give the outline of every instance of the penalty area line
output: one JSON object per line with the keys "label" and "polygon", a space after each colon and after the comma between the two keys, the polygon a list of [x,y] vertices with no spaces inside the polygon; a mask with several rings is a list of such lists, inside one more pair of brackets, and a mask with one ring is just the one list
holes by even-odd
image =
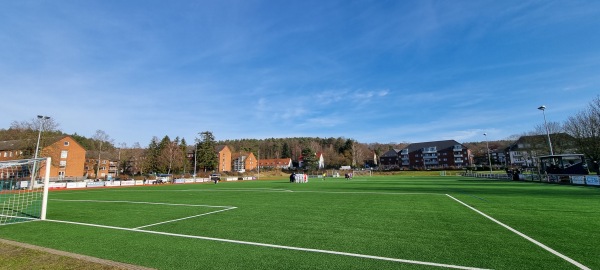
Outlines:
{"label": "penalty area line", "polygon": [[158,225],[174,222],[184,220],[198,217],[208,215],[226,211],[238,208],[236,207],[232,207],[230,208],[224,209],[210,212],[196,215],[186,217],[177,219],[170,220],[152,224],[141,226],[133,229],[138,229],[145,228]]}
{"label": "penalty area line", "polygon": [[574,265],[580,269],[591,270],[588,267],[551,248],[532,238],[501,222],[484,213],[469,205],[463,202],[448,194],[445,195],[472,210],[490,220],[505,228],[514,233],[531,242],[549,252],[557,256]]}
{"label": "penalty area line", "polygon": [[46,219],[45,221],[52,222],[87,226],[135,232],[147,233],[152,234],[185,238],[222,242],[237,244],[256,246],[280,249],[328,254],[378,260],[396,262],[409,264],[422,265],[445,268],[471,270],[486,270],[488,269],[454,265],[419,261],[393,258],[361,254],[345,252],[307,248],[288,246],[255,242],[244,241],[211,237],[180,234],[156,231],[143,230],[95,224],[82,223],[78,222],[67,221]]}
{"label": "penalty area line", "polygon": [[120,203],[139,204],[156,205],[177,206],[199,207],[220,208],[235,208],[237,207],[229,206],[224,206],[208,205],[186,204],[165,203],[155,202],[149,202],[127,201],[117,201],[95,200],[81,200],[61,199],[49,199],[53,201],[75,202],[84,202],[105,203]]}

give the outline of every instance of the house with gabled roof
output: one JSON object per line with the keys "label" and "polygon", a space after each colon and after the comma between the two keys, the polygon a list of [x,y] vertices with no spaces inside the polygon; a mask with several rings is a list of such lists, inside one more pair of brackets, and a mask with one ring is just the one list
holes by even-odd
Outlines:
{"label": "house with gabled roof", "polygon": [[379,157],[379,162],[381,169],[387,170],[394,169],[398,169],[400,168],[399,159],[399,154],[401,150],[399,149],[390,149]]}
{"label": "house with gabled roof", "polygon": [[290,169],[292,166],[292,159],[290,158],[282,158],[280,159],[262,159],[258,160],[258,164],[260,168],[269,168],[286,169]]}
{"label": "house with gabled roof", "polygon": [[252,152],[248,153],[236,153],[232,154],[232,165],[233,171],[240,172],[242,172],[254,170],[258,167],[257,159],[256,158]]}
{"label": "house with gabled roof", "polygon": [[[322,152],[318,152],[315,154],[317,165],[317,169],[323,169],[325,166],[324,160],[324,156]],[[303,161],[304,163],[303,156],[300,156],[298,159],[298,167],[302,167],[304,166]]]}
{"label": "house with gabled roof", "polygon": [[[75,178],[82,178],[85,173],[84,166],[86,159],[85,155],[86,151],[83,147],[70,136],[64,135],[65,136],[54,137],[45,139],[48,145],[41,148],[37,157],[51,157],[51,165],[49,177],[54,179]],[[31,144],[25,140],[0,141],[0,161],[22,159],[32,157],[25,155],[31,150],[24,149]],[[43,177],[46,169],[42,168],[40,177]]]}

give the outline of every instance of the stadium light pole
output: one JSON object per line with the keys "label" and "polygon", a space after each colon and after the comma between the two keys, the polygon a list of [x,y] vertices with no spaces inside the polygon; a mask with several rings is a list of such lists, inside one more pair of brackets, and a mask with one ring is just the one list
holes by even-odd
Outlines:
{"label": "stadium light pole", "polygon": [[49,118],[51,117],[47,116],[38,115],[37,118],[40,119],[39,129],[38,136],[37,140],[35,153],[34,155],[34,159],[36,159],[38,157],[39,147],[41,136],[42,131],[44,124],[46,120],[51,119]]}
{"label": "stadium light pole", "polygon": [[486,138],[486,144],[488,160],[490,169],[490,174],[492,173],[492,169],[491,158],[489,144],[487,137],[487,133],[483,133],[483,134]]}
{"label": "stadium light pole", "polygon": [[554,155],[551,141],[550,134],[546,119],[545,113],[545,109],[546,109],[545,105],[541,105],[543,106],[538,107],[538,110],[541,110],[543,113],[545,127],[547,135],[548,142],[550,151],[550,155]]}
{"label": "stadium light pole", "polygon": [[194,175],[193,177],[195,182],[197,171],[197,152],[198,144],[197,140],[195,145],[194,160]]}
{"label": "stadium light pole", "polygon": [[[38,135],[35,152],[34,155],[34,159],[37,159],[39,151],[39,146],[43,127],[46,120],[50,119],[50,117],[49,116],[37,115],[38,120],[39,124],[39,130]],[[33,166],[32,169],[30,185],[29,189],[33,189],[35,178],[34,173],[36,170],[37,161],[34,160]]]}

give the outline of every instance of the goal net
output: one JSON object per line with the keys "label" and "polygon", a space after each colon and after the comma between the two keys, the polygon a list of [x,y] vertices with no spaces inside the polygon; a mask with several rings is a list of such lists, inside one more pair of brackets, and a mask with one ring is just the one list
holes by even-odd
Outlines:
{"label": "goal net", "polygon": [[370,170],[355,170],[353,171],[352,172],[352,177],[365,176],[372,176],[372,171]]}
{"label": "goal net", "polygon": [[[10,224],[35,220],[44,220],[46,213],[50,167],[50,158],[39,158],[37,159],[26,159],[20,160],[0,161],[0,225]],[[45,173],[40,173],[41,170],[45,170]]]}

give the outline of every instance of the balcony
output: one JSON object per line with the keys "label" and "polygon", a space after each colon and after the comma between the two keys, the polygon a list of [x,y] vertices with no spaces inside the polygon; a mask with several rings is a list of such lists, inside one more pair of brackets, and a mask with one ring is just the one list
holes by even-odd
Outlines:
{"label": "balcony", "polygon": [[439,164],[437,159],[432,159],[428,160],[425,160],[425,165],[435,165]]}
{"label": "balcony", "polygon": [[424,148],[422,151],[422,153],[426,154],[427,153],[437,153],[437,149],[435,147],[431,147],[429,148]]}

